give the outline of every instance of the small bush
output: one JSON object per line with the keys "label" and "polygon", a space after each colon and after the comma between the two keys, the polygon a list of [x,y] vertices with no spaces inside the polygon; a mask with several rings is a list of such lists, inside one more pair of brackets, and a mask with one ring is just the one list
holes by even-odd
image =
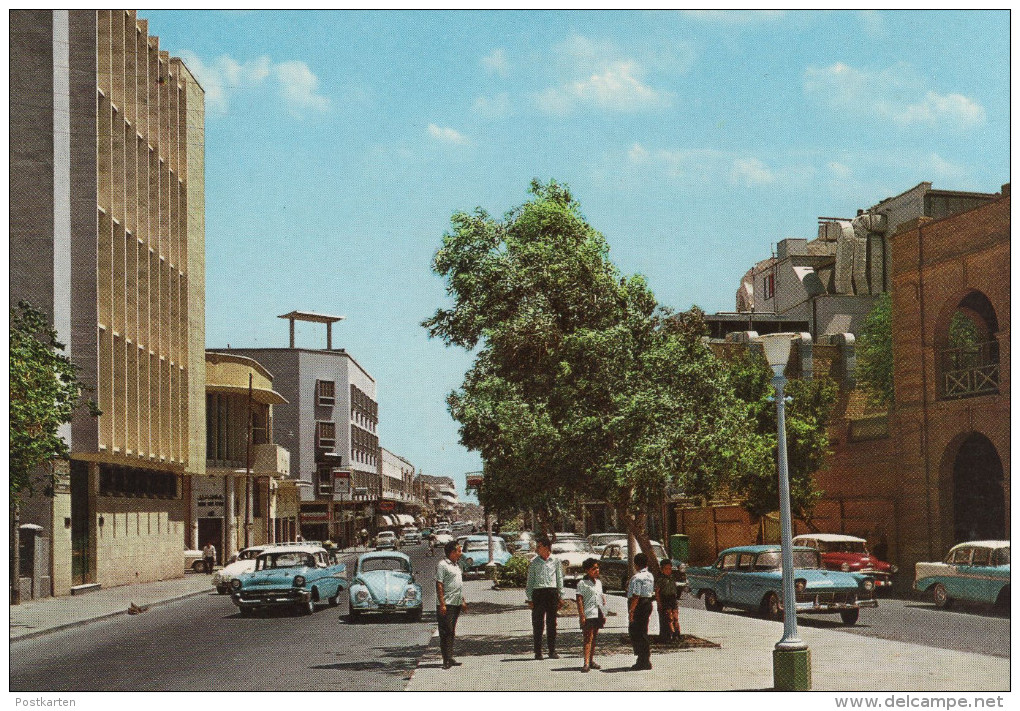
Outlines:
{"label": "small bush", "polygon": [[529,562],[527,558],[523,556],[513,555],[504,566],[497,568],[496,577],[496,583],[501,587],[512,587],[521,588],[526,587]]}

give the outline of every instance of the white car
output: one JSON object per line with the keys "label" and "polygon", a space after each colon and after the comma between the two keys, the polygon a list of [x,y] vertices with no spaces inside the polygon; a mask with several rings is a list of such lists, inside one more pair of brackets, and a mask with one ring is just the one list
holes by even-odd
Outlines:
{"label": "white car", "polygon": [[453,535],[451,530],[447,528],[443,528],[441,529],[436,529],[433,534],[433,540],[436,547],[441,548],[447,543],[453,540]]}
{"label": "white car", "polygon": [[201,573],[204,569],[203,556],[203,550],[184,550],[184,565],[185,571],[190,570],[197,573]]}
{"label": "white car", "polygon": [[598,557],[584,539],[572,538],[561,539],[558,537],[551,547],[551,554],[561,561],[563,567],[564,583],[567,587],[576,587],[578,580],[585,575],[582,565],[586,559]]}
{"label": "white car", "polygon": [[375,550],[383,550],[387,549],[396,550],[399,546],[399,541],[395,533],[392,531],[385,530],[378,533],[375,540]]}
{"label": "white car", "polygon": [[603,550],[608,543],[618,540],[626,535],[616,532],[610,532],[606,533],[598,533],[590,534],[587,538],[588,543],[596,555],[601,556]]}
{"label": "white car", "polygon": [[213,575],[212,583],[219,594],[226,594],[230,592],[231,580],[242,573],[249,573],[254,571],[256,557],[265,550],[267,546],[251,547],[241,550],[231,562]]}

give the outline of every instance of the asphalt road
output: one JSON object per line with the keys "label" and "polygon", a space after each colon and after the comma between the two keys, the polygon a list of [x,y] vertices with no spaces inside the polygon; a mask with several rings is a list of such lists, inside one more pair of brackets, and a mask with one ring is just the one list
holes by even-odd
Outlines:
{"label": "asphalt road", "polygon": [[[852,626],[843,625],[836,615],[798,615],[798,625],[844,631],[848,634],[913,643],[928,646],[1010,658],[1010,615],[987,606],[956,603],[952,610],[937,609],[932,602],[912,599],[900,599],[880,596],[878,608],[862,609],[858,623]],[[704,610],[702,600],[684,595],[682,605]],[[749,615],[753,614],[728,608],[722,614]]]}
{"label": "asphalt road", "polygon": [[10,691],[31,691],[318,690],[402,690],[436,628],[435,617],[434,558],[428,558],[422,546],[408,550],[424,592],[425,611],[421,622],[409,623],[405,617],[371,615],[354,624],[349,620],[346,592],[337,608],[319,607],[312,616],[300,616],[286,609],[268,615],[242,619],[228,597],[210,592],[154,608],[137,616],[120,616],[80,627],[10,644]]}

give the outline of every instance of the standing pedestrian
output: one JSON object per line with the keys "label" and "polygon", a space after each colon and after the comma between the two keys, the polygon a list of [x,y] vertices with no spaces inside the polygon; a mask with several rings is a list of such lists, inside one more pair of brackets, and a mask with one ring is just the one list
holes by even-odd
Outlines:
{"label": "standing pedestrian", "polygon": [[532,618],[535,659],[542,660],[542,637],[543,625],[546,631],[550,659],[559,659],[556,649],[556,636],[557,614],[563,590],[563,570],[559,559],[551,555],[551,543],[548,537],[542,536],[536,542],[537,556],[529,563],[526,590],[527,605],[532,609]]}
{"label": "standing pedestrian", "polygon": [[438,563],[436,574],[437,614],[439,636],[444,669],[462,665],[453,658],[453,650],[457,620],[462,611],[466,611],[467,605],[463,598],[463,585],[462,570],[459,563],[462,553],[461,549],[456,541],[450,541],[445,546],[445,558]]}
{"label": "standing pedestrian", "polygon": [[212,574],[216,556],[216,548],[210,540],[203,548],[203,562],[204,572],[207,574]]}
{"label": "standing pedestrian", "polygon": [[587,673],[591,669],[601,669],[594,661],[595,640],[599,629],[605,626],[607,607],[606,599],[599,576],[599,564],[597,559],[590,558],[585,560],[582,566],[585,571],[585,576],[578,582],[576,599],[578,607],[580,626],[583,634],[584,654],[584,663],[581,671]]}
{"label": "standing pedestrian", "polygon": [[646,553],[639,553],[634,556],[634,565],[638,572],[630,579],[628,587],[628,616],[629,622],[628,631],[637,660],[630,670],[651,670],[650,653],[650,642],[648,636],[648,624],[652,609],[652,603],[655,594],[653,577],[647,568],[648,561]]}
{"label": "standing pedestrian", "polygon": [[656,605],[658,610],[660,630],[659,641],[667,643],[680,640],[678,609],[679,592],[675,581],[671,578],[672,570],[672,561],[667,558],[660,562],[661,576],[655,581],[655,591]]}

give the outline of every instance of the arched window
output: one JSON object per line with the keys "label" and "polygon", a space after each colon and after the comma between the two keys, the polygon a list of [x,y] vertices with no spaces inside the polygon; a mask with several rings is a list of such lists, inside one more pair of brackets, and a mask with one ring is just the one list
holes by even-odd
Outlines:
{"label": "arched window", "polygon": [[944,324],[938,337],[939,399],[956,399],[998,393],[1000,376],[999,363],[999,346],[996,336],[998,325],[994,309],[985,295],[976,291],[971,291],[962,298]]}

